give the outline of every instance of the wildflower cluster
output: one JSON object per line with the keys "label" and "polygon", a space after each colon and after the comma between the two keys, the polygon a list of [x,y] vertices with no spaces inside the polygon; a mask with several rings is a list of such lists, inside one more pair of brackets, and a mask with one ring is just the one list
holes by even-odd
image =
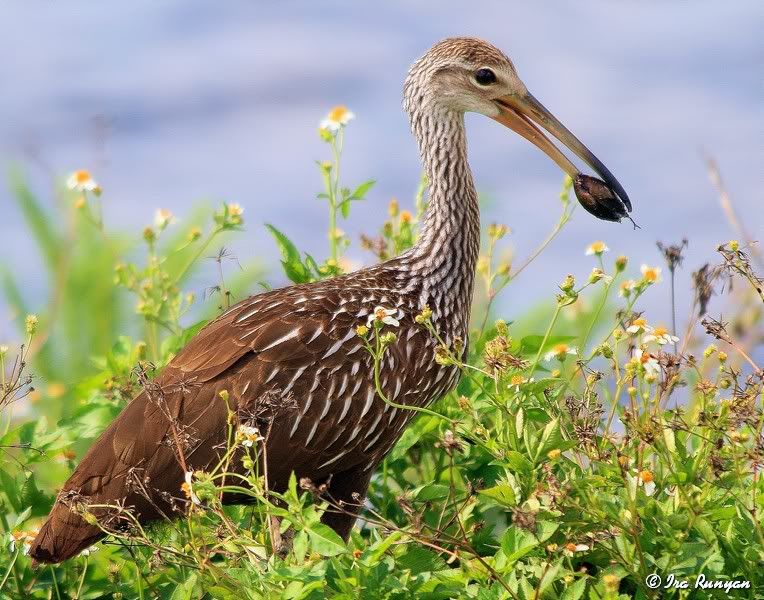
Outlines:
{"label": "wildflower cluster", "polygon": [[[100,220],[100,188],[87,173],[69,179],[73,202],[64,207],[79,218],[74,255],[63,241],[48,252],[65,256],[55,273],[55,299],[36,316],[19,309],[20,354],[0,343],[3,409],[14,403],[34,414],[5,410],[1,437],[0,518],[0,596],[13,598],[160,597],[280,598],[421,597],[490,599],[658,597],[645,583],[652,573],[702,573],[710,580],[750,582],[751,590],[763,589],[764,527],[761,517],[764,458],[763,373],[759,364],[762,316],[755,250],[746,242],[720,245],[721,265],[700,267],[693,277],[696,293],[681,330],[668,317],[641,312],[644,295],[670,299],[660,266],[636,266],[601,239],[580,250],[593,264],[582,270],[558,271],[559,291],[550,280],[549,304],[536,303],[532,312],[497,320],[493,300],[547,247],[571,217],[570,180],[564,183],[560,218],[544,241],[522,261],[500,249],[510,229],[497,223],[486,228],[470,340],[444,336],[450,315],[435,301],[410,313],[389,300],[371,301],[350,325],[358,337],[347,344],[366,365],[341,386],[347,391],[367,377],[384,409],[346,430],[363,449],[384,425],[410,421],[371,479],[369,496],[336,497],[342,476],[329,470],[320,480],[293,477],[276,491],[266,457],[284,450],[269,443],[272,425],[293,422],[307,410],[304,396],[253,388],[244,375],[219,391],[205,409],[225,415],[213,459],[199,464],[200,419],[190,425],[168,410],[167,450],[176,456],[178,480],[155,507],[162,519],[148,527],[138,522],[129,501],[96,506],[75,490],[56,494],[80,455],[127,401],[143,390],[160,410],[168,408],[153,377],[205,320],[188,325],[187,277],[218,236],[241,229],[244,211],[238,204],[222,204],[207,223],[185,223],[166,209],[157,210],[143,236],[148,258],[142,266],[119,262],[115,283],[137,297],[139,315],[121,309],[108,258],[125,255]],[[333,159],[319,164],[330,214],[328,259],[317,262],[272,226],[286,277],[295,282],[313,281],[348,269],[343,254],[350,240],[336,227],[356,197],[339,183],[339,156],[352,113],[340,106],[326,115],[319,132]],[[60,565],[34,569],[26,552],[43,517],[57,500],[109,534],[108,543]],[[425,198],[422,180],[410,214],[392,202],[378,248],[386,257],[402,251],[417,237]],[[417,406],[415,390],[446,385],[459,374],[457,389],[429,406]],[[352,507],[362,514],[346,543],[327,523]],[[680,282],[682,244],[661,248],[671,282]],[[411,383],[396,361],[414,348],[426,376]],[[137,499],[155,484],[139,467],[124,474]],[[5,401],[27,393],[30,371],[42,380],[35,404]],[[730,298],[729,277],[734,277],[733,296],[722,320],[709,312]],[[227,303],[229,288],[221,276],[218,288]],[[666,589],[663,596],[678,599],[684,591]],[[313,444],[334,442],[317,434]]]}

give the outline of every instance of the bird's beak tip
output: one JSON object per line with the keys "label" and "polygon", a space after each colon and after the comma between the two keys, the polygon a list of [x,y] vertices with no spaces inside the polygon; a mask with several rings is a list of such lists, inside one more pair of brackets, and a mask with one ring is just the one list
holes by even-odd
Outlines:
{"label": "bird's beak tip", "polygon": [[[600,219],[620,222],[623,218],[627,218],[638,227],[628,213],[632,211],[632,204],[624,189],[603,163],[582,143],[547,109],[531,93],[526,93],[521,96],[508,96],[499,98],[495,101],[500,113],[493,118],[516,132],[539,148],[557,164],[565,172],[573,178],[576,197],[586,210]],[[542,127],[591,167],[601,179],[583,174],[544,133]]]}

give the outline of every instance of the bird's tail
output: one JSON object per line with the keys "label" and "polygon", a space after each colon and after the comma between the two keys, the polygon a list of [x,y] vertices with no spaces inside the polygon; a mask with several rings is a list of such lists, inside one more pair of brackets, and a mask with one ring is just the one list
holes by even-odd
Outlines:
{"label": "bird's tail", "polygon": [[54,506],[47,520],[44,524],[33,542],[29,554],[36,563],[57,563],[77,555],[82,551],[104,537],[104,533],[98,526],[90,524],[68,506],[59,501]]}
{"label": "bird's tail", "polygon": [[[33,542],[30,550],[31,558],[40,563],[57,563],[72,557],[105,536],[104,531],[88,517],[87,522],[83,516],[85,510],[109,531],[129,527],[135,520],[144,523],[160,518],[173,516],[176,509],[170,498],[182,497],[181,486],[184,480],[184,470],[204,469],[219,459],[218,447],[225,439],[227,409],[225,404],[216,400],[218,391],[229,384],[222,379],[219,384],[184,390],[180,387],[163,393],[162,403],[151,400],[145,391],[138,395],[109,426],[91,447],[64,486],[48,518]],[[191,423],[197,444],[185,454],[190,457],[187,466],[181,467],[173,445],[165,442],[173,439],[168,413],[180,429]]]}

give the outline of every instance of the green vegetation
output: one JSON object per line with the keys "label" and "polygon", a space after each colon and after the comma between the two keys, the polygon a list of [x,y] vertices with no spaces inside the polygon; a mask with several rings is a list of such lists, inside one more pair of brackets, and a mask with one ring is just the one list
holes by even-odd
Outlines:
{"label": "green vegetation", "polygon": [[[9,264],[1,273],[5,298],[17,312],[23,347],[0,346],[0,533],[0,598],[357,598],[594,599],[678,597],[764,597],[763,373],[751,357],[762,342],[762,283],[754,271],[758,258],[753,247],[735,241],[719,246],[720,264],[694,272],[695,300],[680,339],[638,311],[645,293],[672,297],[658,267],[633,268],[625,256],[611,260],[604,242],[591,243],[592,272],[561,277],[556,296],[530,314],[497,321],[492,302],[565,226],[574,211],[567,182],[561,194],[561,218],[530,258],[516,266],[502,261],[507,227],[487,226],[478,279],[473,333],[467,363],[458,362],[459,348],[441,346],[436,360],[461,366],[463,377],[456,390],[416,417],[374,478],[366,508],[347,545],[319,520],[324,504],[311,481],[294,481],[277,506],[255,470],[260,432],[229,420],[229,450],[214,471],[192,473],[176,495],[183,514],[173,522],[141,527],[137,522],[63,565],[34,567],[24,551],[80,454],[138,391],[211,316],[255,289],[262,272],[253,265],[229,274],[221,244],[245,225],[241,207],[229,202],[210,214],[200,211],[181,224],[165,210],[139,235],[113,232],[101,216],[100,203],[109,201],[87,172],[76,172],[49,215],[18,176],[13,177],[14,194],[46,264],[50,289],[46,304],[26,298]],[[339,178],[343,136],[351,113],[336,109],[321,129],[331,160],[318,163],[330,217],[328,258],[322,262],[304,253],[287,236],[288,226],[268,227],[282,254],[283,273],[293,282],[312,281],[343,272],[349,239],[337,226],[373,187],[371,181],[346,189]],[[411,247],[426,203],[426,182],[421,182],[409,212],[392,203],[380,235],[361,238],[371,257],[387,258]],[[702,572],[707,580],[750,581],[750,588],[738,590],[652,590],[648,584],[652,573],[691,581]],[[395,338],[395,323],[381,315],[370,326],[360,321],[358,331],[379,366],[387,347]],[[186,292],[204,257],[216,253],[216,281],[204,299]],[[704,315],[712,291],[730,295],[724,323]],[[672,289],[683,246],[663,247]],[[221,494],[232,489],[254,500],[249,506],[221,506]],[[228,465],[243,454],[248,476],[225,476]],[[275,537],[292,538],[288,552],[274,553]],[[435,336],[427,306],[416,319]],[[120,508],[119,517],[130,522],[130,512]]]}

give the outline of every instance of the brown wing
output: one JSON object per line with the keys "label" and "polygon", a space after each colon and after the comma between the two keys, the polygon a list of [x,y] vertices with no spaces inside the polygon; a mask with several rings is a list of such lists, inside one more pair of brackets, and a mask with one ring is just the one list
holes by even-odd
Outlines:
{"label": "brown wing", "polygon": [[[225,389],[230,393],[235,408],[254,404],[268,390],[280,391],[283,398],[305,398],[306,391],[316,383],[299,377],[324,357],[327,366],[341,363],[340,354],[332,361],[325,350],[338,347],[357,320],[346,315],[334,320],[336,305],[321,296],[307,300],[303,285],[255,296],[234,307],[202,329],[165,369],[153,385],[134,399],[96,441],[64,486],[51,513],[32,546],[31,555],[38,561],[57,562],[74,555],[104,535],[100,529],[85,522],[69,508],[72,502],[83,501],[93,505],[123,503],[133,508],[141,520],[154,519],[171,510],[170,497],[178,497],[183,474],[176,448],[183,445],[188,469],[205,469],[217,456],[216,447],[225,441],[227,407],[218,393]],[[284,427],[280,422],[272,434],[281,444],[273,444],[273,463],[283,467],[273,477],[283,479],[283,474],[299,466],[301,441],[293,436],[283,436]],[[150,499],[145,498],[140,489],[149,491]],[[336,340],[336,334],[344,329],[343,338]],[[107,511],[96,511],[103,518]]]}

